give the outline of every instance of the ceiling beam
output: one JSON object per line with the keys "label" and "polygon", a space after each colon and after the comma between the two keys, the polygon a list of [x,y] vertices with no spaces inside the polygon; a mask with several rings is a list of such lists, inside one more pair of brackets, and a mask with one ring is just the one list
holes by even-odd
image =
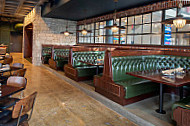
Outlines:
{"label": "ceiling beam", "polygon": [[1,0],[0,4],[1,2],[1,8],[0,12],[3,13],[5,8],[5,0]]}
{"label": "ceiling beam", "polygon": [[15,13],[15,14],[20,12],[20,10],[21,10],[23,5],[25,1],[26,0],[20,0],[19,4]]}

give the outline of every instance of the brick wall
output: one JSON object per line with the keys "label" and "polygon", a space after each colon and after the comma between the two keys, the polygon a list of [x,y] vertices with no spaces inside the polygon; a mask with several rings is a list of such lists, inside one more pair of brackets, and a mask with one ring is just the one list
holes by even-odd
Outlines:
{"label": "brick wall", "polygon": [[[63,45],[72,45],[76,44],[76,22],[74,21],[70,21],[62,19],[48,18],[41,17],[41,8],[37,6],[25,17],[24,22],[24,28],[22,29],[25,29],[25,25],[26,26],[31,23],[33,24],[33,40],[32,59],[32,63],[35,65],[41,65],[41,56],[42,44],[46,44]],[[62,34],[59,33],[66,30],[67,21],[69,26],[68,31],[75,33],[69,36],[65,36]],[[24,51],[24,45],[23,47],[23,53]],[[23,42],[24,44],[24,40],[23,38]]]}

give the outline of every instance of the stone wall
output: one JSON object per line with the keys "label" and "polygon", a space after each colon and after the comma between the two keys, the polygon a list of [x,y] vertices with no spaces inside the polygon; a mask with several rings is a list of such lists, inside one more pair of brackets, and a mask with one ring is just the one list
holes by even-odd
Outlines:
{"label": "stone wall", "polygon": [[[33,24],[33,36],[32,63],[35,65],[41,65],[41,56],[42,44],[46,44],[63,45],[72,45],[76,44],[76,23],[78,22],[65,20],[63,19],[47,18],[41,17],[41,8],[37,6],[25,17],[24,21],[24,25],[23,30],[26,28],[24,27],[31,23]],[[67,23],[68,23],[69,26],[68,29],[69,32],[72,32],[75,33],[69,36],[65,36],[62,34],[60,34],[60,32],[65,31]],[[23,40],[23,53],[24,51],[24,39]],[[22,37],[24,38],[24,36]]]}

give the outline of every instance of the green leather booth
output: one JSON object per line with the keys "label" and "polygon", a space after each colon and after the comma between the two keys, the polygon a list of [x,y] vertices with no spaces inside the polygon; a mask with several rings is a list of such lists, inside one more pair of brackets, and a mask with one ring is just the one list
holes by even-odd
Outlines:
{"label": "green leather booth", "polygon": [[62,69],[64,65],[68,63],[69,51],[69,49],[56,49],[55,47],[53,54],[54,52],[53,56],[53,60],[54,60],[56,64],[56,68]]}
{"label": "green leather booth", "polygon": [[[84,63],[80,62],[80,60],[82,61],[86,61],[93,64],[94,63],[95,63],[97,59],[104,59],[104,56],[105,52],[103,51],[89,51],[87,52],[73,52],[72,57],[73,55],[72,62],[72,66],[76,69],[78,73],[78,77],[87,77],[94,76],[96,73],[96,66],[91,66]],[[104,67],[100,67],[100,69],[102,68]]]}
{"label": "green leather booth", "polygon": [[135,77],[134,76],[126,75],[126,72],[140,71],[145,70],[157,69],[166,68],[175,68],[182,67],[186,69],[189,69],[190,67],[190,57],[173,56],[165,55],[148,55],[144,56],[128,56],[116,57],[112,57],[112,67],[113,81],[117,84],[121,85],[125,88],[126,92],[125,98],[131,98],[139,95],[148,93],[153,92],[160,89],[158,87],[159,85],[154,83],[150,81]]}
{"label": "green leather booth", "polygon": [[51,58],[52,48],[53,47],[42,47],[42,63],[47,64],[50,58]]}

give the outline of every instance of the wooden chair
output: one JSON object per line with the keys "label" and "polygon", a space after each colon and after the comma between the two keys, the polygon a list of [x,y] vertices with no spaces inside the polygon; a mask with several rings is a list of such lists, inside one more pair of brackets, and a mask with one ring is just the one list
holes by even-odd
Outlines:
{"label": "wooden chair", "polygon": [[13,72],[12,76],[17,76],[24,77],[26,72],[26,68],[24,69],[17,70]]}
{"label": "wooden chair", "polygon": [[[27,83],[27,82],[26,78],[22,77],[14,76],[10,76],[12,77],[9,77],[7,81],[7,85],[9,85],[17,87],[21,87],[25,88]],[[9,97],[11,98],[7,98],[0,101],[0,109],[3,110],[11,107],[15,105],[16,102],[20,100],[19,98],[13,98]],[[22,90],[20,97],[22,98],[24,97],[24,93]]]}
{"label": "wooden chair", "polygon": [[13,57],[11,56],[7,57],[6,56],[3,62],[3,64],[11,64],[13,61]]}
{"label": "wooden chair", "polygon": [[[24,124],[22,123],[28,124],[28,122],[31,118],[33,110],[36,97],[37,93],[38,92],[34,92],[34,93],[22,99],[15,104],[13,111],[9,110],[2,111],[0,114],[0,126],[2,125],[3,126],[18,126]],[[31,112],[30,113],[30,114],[27,113]]]}
{"label": "wooden chair", "polygon": [[24,68],[24,64],[20,63],[13,63],[13,65],[11,66],[19,68]]}

